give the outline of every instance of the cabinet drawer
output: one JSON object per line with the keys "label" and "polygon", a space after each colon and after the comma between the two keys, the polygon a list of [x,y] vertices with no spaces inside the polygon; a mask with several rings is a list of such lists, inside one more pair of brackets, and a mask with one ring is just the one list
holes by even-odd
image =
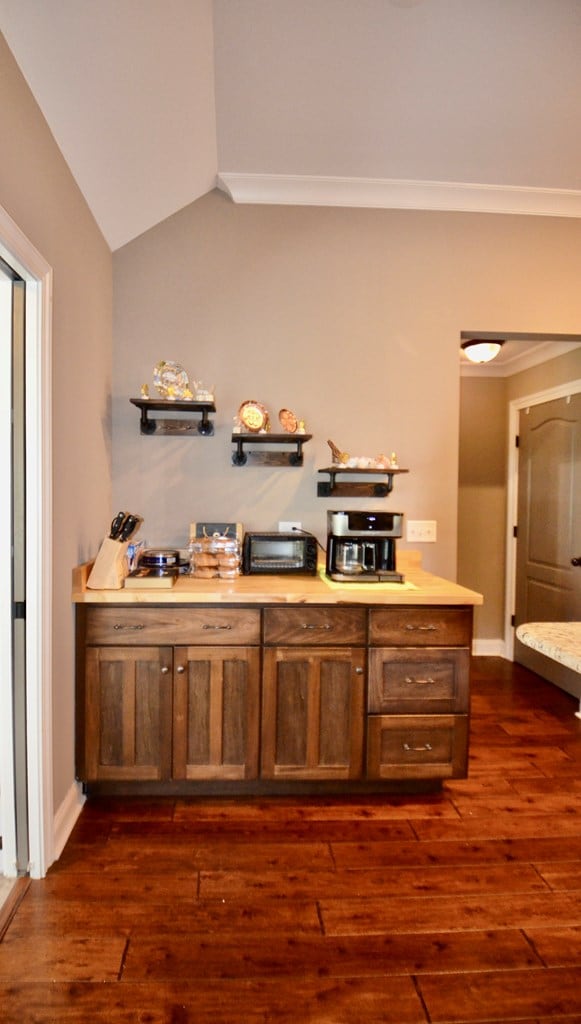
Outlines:
{"label": "cabinet drawer", "polygon": [[231,645],[235,644],[254,645],[260,643],[260,611],[256,609],[230,608],[120,607],[100,607],[88,608],[86,642],[93,645],[124,644],[170,644]]}
{"label": "cabinet drawer", "polygon": [[369,671],[368,706],[370,713],[438,713],[467,712],[469,697],[469,672],[470,656],[467,649],[451,648],[372,648],[369,653]]}
{"label": "cabinet drawer", "polygon": [[314,607],[286,607],[266,608],[264,612],[264,643],[270,645],[325,645],[334,646],[338,644],[345,645],[364,644],[366,637],[366,610],[362,608]]}
{"label": "cabinet drawer", "polygon": [[368,721],[367,770],[369,779],[417,779],[465,777],[467,773],[468,738],[468,716],[427,715],[423,716],[369,716]]}
{"label": "cabinet drawer", "polygon": [[369,640],[371,645],[398,646],[470,646],[472,635],[472,607],[425,607],[412,607],[372,608],[370,612],[369,629]]}

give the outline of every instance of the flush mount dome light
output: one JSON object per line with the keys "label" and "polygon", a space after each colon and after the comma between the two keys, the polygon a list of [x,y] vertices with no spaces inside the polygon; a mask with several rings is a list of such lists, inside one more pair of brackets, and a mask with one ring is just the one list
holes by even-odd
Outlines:
{"label": "flush mount dome light", "polygon": [[461,345],[462,350],[471,362],[480,364],[489,362],[497,356],[504,342],[503,340],[497,341],[492,341],[475,338],[464,341]]}

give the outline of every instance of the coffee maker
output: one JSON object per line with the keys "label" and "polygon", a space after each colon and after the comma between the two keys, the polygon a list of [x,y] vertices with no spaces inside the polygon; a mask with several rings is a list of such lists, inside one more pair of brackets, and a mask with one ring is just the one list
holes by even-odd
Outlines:
{"label": "coffee maker", "polygon": [[396,539],[402,536],[402,526],[403,514],[386,512],[327,511],[327,531],[326,574],[333,580],[344,582],[404,582],[404,576],[396,570]]}

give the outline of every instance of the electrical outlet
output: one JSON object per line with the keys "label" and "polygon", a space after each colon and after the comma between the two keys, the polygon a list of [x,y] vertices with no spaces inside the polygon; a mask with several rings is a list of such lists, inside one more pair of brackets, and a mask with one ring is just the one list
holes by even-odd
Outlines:
{"label": "electrical outlet", "polygon": [[279,521],[278,526],[278,531],[284,533],[289,533],[295,531],[302,531],[302,523],[299,521]]}
{"label": "electrical outlet", "polygon": [[407,541],[420,542],[435,542],[437,538],[437,521],[414,521],[408,520],[406,537]]}

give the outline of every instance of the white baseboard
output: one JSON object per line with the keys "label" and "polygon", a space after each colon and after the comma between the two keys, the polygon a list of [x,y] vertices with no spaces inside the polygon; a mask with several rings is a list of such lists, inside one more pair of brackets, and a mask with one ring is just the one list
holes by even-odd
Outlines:
{"label": "white baseboard", "polygon": [[500,637],[495,639],[474,639],[472,646],[472,654],[476,656],[482,656],[507,657],[505,640]]}
{"label": "white baseboard", "polygon": [[54,860],[58,860],[63,850],[82,809],[86,799],[82,792],[80,783],[74,782],[55,814],[53,824],[53,844]]}

